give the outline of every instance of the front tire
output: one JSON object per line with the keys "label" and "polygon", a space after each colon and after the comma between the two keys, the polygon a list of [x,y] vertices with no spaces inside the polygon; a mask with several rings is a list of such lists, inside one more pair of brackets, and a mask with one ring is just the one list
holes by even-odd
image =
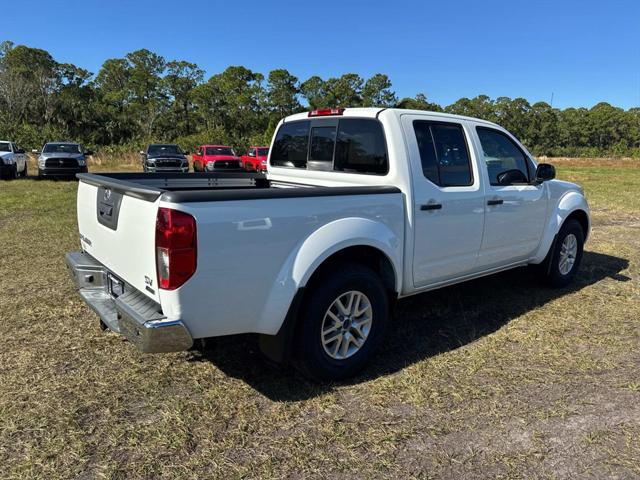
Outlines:
{"label": "front tire", "polygon": [[579,268],[583,254],[584,240],[584,233],[580,224],[578,221],[571,219],[564,223],[559,232],[555,242],[544,264],[545,268],[545,277],[546,283],[553,287],[557,288],[564,287],[570,284]]}
{"label": "front tire", "polygon": [[350,263],[327,272],[311,284],[306,295],[301,311],[294,340],[294,355],[296,367],[305,375],[317,380],[340,380],[353,376],[367,364],[381,341],[389,319],[389,301],[387,292],[380,278],[375,272],[363,265]]}

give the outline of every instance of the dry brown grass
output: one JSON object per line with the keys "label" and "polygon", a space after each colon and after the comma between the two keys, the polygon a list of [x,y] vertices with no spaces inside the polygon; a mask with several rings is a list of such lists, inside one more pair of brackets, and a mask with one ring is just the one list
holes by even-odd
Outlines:
{"label": "dry brown grass", "polygon": [[559,176],[583,182],[595,213],[595,223],[581,272],[572,288],[548,291],[523,269],[414,297],[400,303],[386,345],[363,376],[344,384],[315,386],[288,369],[276,369],[263,362],[251,337],[219,338],[200,350],[166,355],[142,355],[118,336],[99,331],[97,319],[74,292],[62,262],[63,253],[78,248],[74,183],[27,180],[0,183],[0,367],[0,478],[325,478],[329,476],[351,478],[640,478],[640,206],[632,200],[640,196],[640,169],[560,165]]}
{"label": "dry brown grass", "polygon": [[127,169],[133,167],[141,168],[141,158],[140,154],[136,152],[131,152],[133,153],[114,155],[101,153],[98,153],[89,157],[88,161],[89,169],[93,166],[103,169],[108,168],[120,169],[124,167]]}
{"label": "dry brown grass", "polygon": [[640,158],[579,158],[557,157],[546,157],[538,157],[538,161],[553,164],[558,167],[590,167],[613,168],[640,168]]}

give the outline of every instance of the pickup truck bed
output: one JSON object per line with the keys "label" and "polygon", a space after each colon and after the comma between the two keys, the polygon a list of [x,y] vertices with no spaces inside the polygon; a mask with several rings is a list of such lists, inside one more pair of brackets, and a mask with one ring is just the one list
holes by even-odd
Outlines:
{"label": "pickup truck bed", "polygon": [[153,173],[149,174],[127,173],[77,174],[78,179],[88,184],[109,189],[141,200],[154,201],[160,198],[172,202],[196,202],[253,199],[307,197],[315,197],[375,193],[401,193],[397,187],[383,185],[336,187],[319,186],[293,182],[277,182],[271,181],[261,174],[239,173],[219,173],[195,173],[188,176],[176,173]]}

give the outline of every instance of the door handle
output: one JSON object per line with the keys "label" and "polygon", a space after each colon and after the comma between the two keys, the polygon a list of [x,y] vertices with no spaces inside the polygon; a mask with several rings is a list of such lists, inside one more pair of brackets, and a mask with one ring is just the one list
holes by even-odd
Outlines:
{"label": "door handle", "polygon": [[432,210],[437,210],[442,209],[442,204],[432,203],[428,203],[430,204],[425,204],[421,205],[420,209],[423,211]]}
{"label": "door handle", "polygon": [[504,200],[502,199],[496,199],[492,200],[489,200],[487,203],[487,205],[491,206],[496,205],[500,205],[504,203]]}

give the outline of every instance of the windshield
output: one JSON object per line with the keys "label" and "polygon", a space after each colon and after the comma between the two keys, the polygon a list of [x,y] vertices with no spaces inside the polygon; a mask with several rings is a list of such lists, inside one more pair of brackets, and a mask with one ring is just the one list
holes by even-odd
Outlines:
{"label": "windshield", "polygon": [[11,145],[7,142],[0,142],[0,152],[9,152],[11,151],[10,146]]}
{"label": "windshield", "polygon": [[232,148],[228,147],[206,147],[205,152],[206,155],[222,155],[235,156],[235,153]]}
{"label": "windshield", "polygon": [[149,145],[147,153],[150,155],[156,155],[171,154],[176,155],[176,154],[180,155],[183,153],[177,145]]}
{"label": "windshield", "polygon": [[72,144],[46,144],[43,150],[43,153],[71,153],[76,154],[81,153],[80,145],[76,144]]}
{"label": "windshield", "polygon": [[258,156],[267,156],[269,151],[269,149],[267,148],[258,148]]}

